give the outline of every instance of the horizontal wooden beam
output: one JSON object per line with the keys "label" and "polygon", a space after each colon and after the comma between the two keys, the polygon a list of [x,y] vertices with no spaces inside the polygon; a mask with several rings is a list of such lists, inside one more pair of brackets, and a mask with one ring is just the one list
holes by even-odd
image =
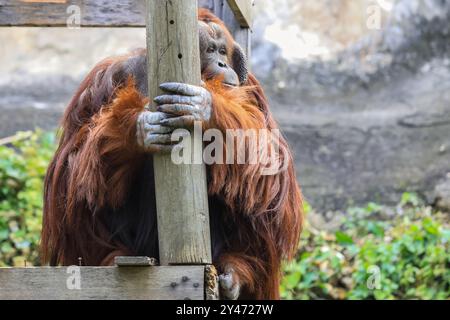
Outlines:
{"label": "horizontal wooden beam", "polygon": [[57,27],[76,27],[77,25],[85,27],[141,27],[145,26],[145,1],[141,0],[0,0],[0,26],[24,26]]}
{"label": "horizontal wooden beam", "polygon": [[[145,16],[145,0],[0,0],[0,26],[27,26],[50,27],[75,27],[79,26],[86,27],[143,27],[146,25]],[[251,23],[251,0],[227,0],[242,27],[248,27]],[[200,7],[205,2],[204,0],[199,0]]]}
{"label": "horizontal wooden beam", "polygon": [[114,264],[117,266],[123,266],[127,267],[132,266],[153,266],[157,265],[157,262],[155,258],[151,258],[146,256],[116,256],[114,259]]}
{"label": "horizontal wooden beam", "polygon": [[198,300],[203,300],[205,291],[204,287],[205,271],[205,266],[182,266],[128,267],[73,267],[41,267],[19,268],[0,268],[0,300],[24,299],[39,300],[76,300],[105,299],[172,300],[181,300],[185,299]]}

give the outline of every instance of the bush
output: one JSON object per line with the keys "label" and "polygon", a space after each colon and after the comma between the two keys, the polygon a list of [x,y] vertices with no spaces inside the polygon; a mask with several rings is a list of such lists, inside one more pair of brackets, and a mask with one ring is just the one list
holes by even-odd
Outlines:
{"label": "bush", "polygon": [[285,266],[285,275],[281,287],[282,297],[286,299],[447,299],[450,295],[450,254],[449,250],[450,232],[447,215],[434,211],[430,207],[421,206],[417,196],[407,193],[403,197],[396,214],[390,220],[379,220],[386,208],[372,203],[365,208],[349,210],[340,230],[335,232],[317,231],[308,224],[301,238],[301,248],[296,261]]}
{"label": "bush", "polygon": [[28,265],[39,265],[38,254],[38,246],[42,221],[43,189],[43,180],[49,162],[54,152],[55,138],[54,133],[44,133],[39,130],[34,133],[23,132],[16,135],[12,146],[0,146],[0,266],[23,266],[26,259]]}

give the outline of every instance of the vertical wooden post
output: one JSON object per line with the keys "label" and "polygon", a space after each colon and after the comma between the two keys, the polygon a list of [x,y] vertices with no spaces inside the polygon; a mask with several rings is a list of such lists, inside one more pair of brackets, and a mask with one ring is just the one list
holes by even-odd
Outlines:
{"label": "vertical wooden post", "polygon": [[[154,163],[160,258],[161,265],[180,264],[211,264],[211,250],[206,179],[206,170],[204,164],[185,164],[177,165],[172,162],[170,155],[155,155]],[[147,32],[149,95],[151,99],[162,93],[159,88],[160,84],[166,82],[181,82],[196,85],[201,85],[201,76],[197,14],[197,0],[147,0]],[[196,160],[201,155],[201,150],[193,150],[191,157],[193,160],[196,152]],[[196,144],[202,146],[201,137],[194,137]]]}

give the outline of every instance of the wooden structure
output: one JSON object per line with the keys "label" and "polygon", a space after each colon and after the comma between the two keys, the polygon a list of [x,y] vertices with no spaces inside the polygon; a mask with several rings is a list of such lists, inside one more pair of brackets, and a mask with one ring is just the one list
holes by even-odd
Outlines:
{"label": "wooden structure", "polygon": [[[49,27],[66,27],[72,14],[76,13],[75,9],[79,7],[81,15],[79,23],[81,27],[146,27],[145,13],[147,0],[0,0],[0,26]],[[198,0],[198,6],[209,9],[226,23],[235,38],[248,53],[250,53],[250,27],[252,23],[252,12],[253,0]]]}
{"label": "wooden structure", "polygon": [[[31,299],[35,300],[44,299],[56,300],[91,299],[149,299],[154,300],[167,299],[181,300],[185,299],[198,300],[204,299],[204,266],[177,266],[163,267],[159,266],[151,267],[130,266],[128,267],[81,267],[78,273],[80,286],[76,287],[76,279],[72,273],[76,271],[66,267],[16,268],[0,268],[0,299]],[[72,287],[69,283],[74,280]]]}
{"label": "wooden structure", "polygon": [[[116,267],[60,267],[0,268],[0,299],[217,299],[218,285],[215,270],[211,265],[211,255],[205,169],[203,165],[174,165],[167,156],[156,156],[155,160],[157,188],[156,192],[161,266],[155,266],[153,260],[146,257],[116,257]],[[235,38],[249,55],[252,0],[78,0],[0,0],[0,26],[19,26],[62,27],[68,26],[71,15],[79,13],[79,27],[147,27],[147,41],[150,59],[148,67],[149,79],[158,79],[150,83],[149,94],[155,97],[159,92],[158,84],[165,81],[175,81],[200,84],[200,65],[197,32],[185,32],[196,28],[196,6],[208,8],[225,22]],[[157,51],[165,46],[164,55]]]}
{"label": "wooden structure", "polygon": [[[174,164],[170,154],[158,154],[153,156],[156,201],[158,228],[160,261],[162,265],[179,264],[212,264],[209,224],[209,216],[205,165],[200,161],[195,164],[195,159],[202,159],[202,137],[191,133],[192,143],[190,164]],[[172,0],[169,5],[164,1],[149,1],[147,11],[149,16],[147,25],[148,71],[148,85],[150,97],[157,97],[165,92],[159,89],[159,84],[167,82],[180,82],[201,86],[200,50],[199,42],[197,13],[197,0]],[[154,104],[151,109],[157,110]]]}

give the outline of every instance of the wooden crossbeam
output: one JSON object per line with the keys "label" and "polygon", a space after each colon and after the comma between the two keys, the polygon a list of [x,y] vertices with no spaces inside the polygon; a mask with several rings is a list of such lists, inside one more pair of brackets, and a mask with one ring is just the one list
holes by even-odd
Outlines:
{"label": "wooden crossbeam", "polygon": [[17,299],[36,300],[79,300],[102,299],[173,300],[205,300],[205,266],[195,266],[119,267],[73,267],[40,267],[18,268],[0,268],[0,300],[13,300]]}
{"label": "wooden crossbeam", "polygon": [[228,0],[228,3],[234,13],[235,16],[239,23],[240,23],[241,27],[250,28],[251,28],[252,20],[252,9],[254,2],[253,0],[252,1],[246,0]]}
{"label": "wooden crossbeam", "polygon": [[[146,27],[145,14],[145,0],[0,0],[0,26],[27,26],[50,27],[63,27],[67,26],[72,27],[79,23],[79,26],[86,27]],[[246,27],[250,27],[252,18],[251,14],[252,0],[227,0],[241,26]],[[205,0],[199,0],[199,4],[201,7]],[[76,19],[79,13],[79,20]]]}
{"label": "wooden crossbeam", "polygon": [[117,266],[153,266],[157,265],[157,262],[155,258],[151,258],[144,256],[116,256],[114,260],[114,264]]}
{"label": "wooden crossbeam", "polygon": [[[145,0],[0,0],[0,26],[39,27],[121,27],[145,27]],[[247,26],[251,26],[252,22],[251,9],[253,0],[198,0],[199,7],[208,8],[224,21],[238,43],[242,46],[246,53],[250,57],[250,32]],[[75,18],[78,12],[76,8],[79,8],[79,19]]]}
{"label": "wooden crossbeam", "polygon": [[145,0],[11,0],[0,0],[0,26],[24,26],[57,27],[74,26],[79,23],[79,26],[88,27],[145,27]]}

